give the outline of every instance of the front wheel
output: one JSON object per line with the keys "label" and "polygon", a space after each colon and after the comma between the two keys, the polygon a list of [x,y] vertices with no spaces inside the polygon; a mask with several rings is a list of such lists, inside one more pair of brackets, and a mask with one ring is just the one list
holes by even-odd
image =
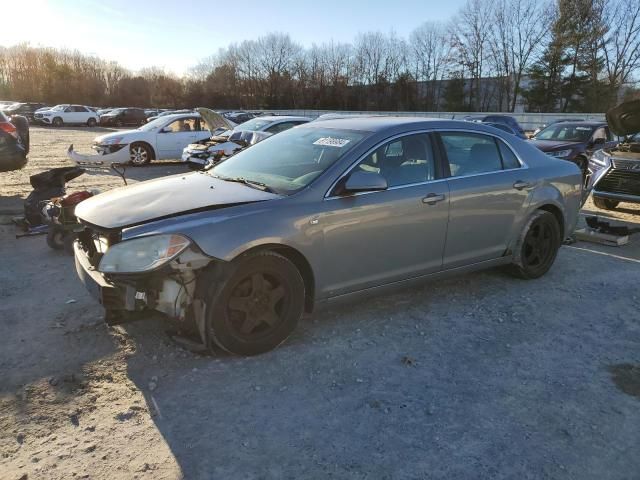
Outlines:
{"label": "front wheel", "polygon": [[611,210],[615,209],[618,205],[619,203],[618,201],[602,198],[597,197],[593,197],[593,202],[596,207],[600,209],[607,210]]}
{"label": "front wheel", "polygon": [[276,253],[267,251],[243,257],[235,261],[225,279],[209,287],[206,300],[206,326],[209,339],[228,352],[239,355],[257,355],[274,349],[286,340],[295,329],[304,311],[305,287],[299,271],[288,259]]}
{"label": "front wheel", "polygon": [[144,144],[140,143],[135,143],[130,146],[130,163],[135,166],[141,166],[149,163],[151,159],[151,152],[148,146]]}
{"label": "front wheel", "polygon": [[58,117],[57,117],[52,120],[52,125],[55,127],[59,127],[63,126],[63,122],[62,118]]}
{"label": "front wheel", "polygon": [[514,262],[511,269],[513,274],[524,279],[533,279],[541,277],[550,269],[553,264],[562,241],[562,235],[559,223],[552,213],[538,209],[528,221],[519,239],[514,252]]}

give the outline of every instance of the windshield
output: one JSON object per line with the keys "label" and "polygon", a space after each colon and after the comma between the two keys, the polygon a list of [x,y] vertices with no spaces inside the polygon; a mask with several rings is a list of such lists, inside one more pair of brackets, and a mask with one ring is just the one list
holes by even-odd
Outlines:
{"label": "windshield", "polygon": [[51,107],[51,111],[62,111],[69,105],[58,105],[52,108]]}
{"label": "windshield", "polygon": [[160,117],[144,125],[139,128],[138,129],[138,130],[145,131],[150,131],[161,127],[164,126],[168,119],[164,118],[160,118]]}
{"label": "windshield", "polygon": [[586,142],[591,138],[592,134],[596,127],[563,123],[559,123],[547,127],[534,136],[533,139],[538,140],[547,140],[573,142]]}
{"label": "windshield", "polygon": [[305,187],[363,139],[366,133],[353,131],[316,128],[294,128],[273,136],[242,151],[209,169],[208,174],[223,178],[243,179],[252,182],[261,183],[277,193],[290,194]]}
{"label": "windshield", "polygon": [[109,114],[118,114],[125,111],[127,109],[123,108],[117,108],[119,109],[114,109],[109,111]]}

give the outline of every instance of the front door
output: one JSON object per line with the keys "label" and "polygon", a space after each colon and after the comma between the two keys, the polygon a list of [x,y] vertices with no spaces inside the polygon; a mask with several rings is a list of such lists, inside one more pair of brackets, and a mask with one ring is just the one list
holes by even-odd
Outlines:
{"label": "front door", "polygon": [[503,140],[489,135],[456,131],[439,133],[451,175],[448,181],[450,193],[449,223],[443,265],[445,269],[458,267],[503,256],[505,252],[528,202],[528,192],[532,188],[530,172],[519,161],[516,156]]}
{"label": "front door", "polygon": [[324,235],[324,261],[318,284],[327,286],[321,295],[334,296],[422,275],[440,270],[447,228],[449,197],[447,181],[441,179],[435,163],[431,139],[428,134],[412,134],[386,143],[365,157],[350,173],[360,170],[379,173],[387,179],[388,189],[382,191],[339,194],[340,183],[324,202],[324,212],[317,218]]}
{"label": "front door", "polygon": [[186,146],[195,141],[198,137],[198,132],[196,128],[197,117],[188,117],[176,120],[170,123],[158,132],[156,141],[160,159],[175,158],[180,158],[183,150]]}

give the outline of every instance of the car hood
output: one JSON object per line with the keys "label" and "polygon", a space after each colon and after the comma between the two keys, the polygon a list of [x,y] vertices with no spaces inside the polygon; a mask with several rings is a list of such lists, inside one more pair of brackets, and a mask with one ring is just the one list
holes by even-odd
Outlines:
{"label": "car hood", "polygon": [[116,229],[137,225],[151,221],[206,210],[212,210],[242,204],[279,198],[279,195],[258,190],[243,184],[220,180],[202,172],[196,172],[165,177],[115,189],[90,198],[77,205],[75,212],[78,218],[87,223],[106,229]]}
{"label": "car hood", "polygon": [[94,139],[94,143],[101,144],[110,139],[123,137],[122,143],[126,144],[128,140],[135,138],[136,139],[140,139],[146,132],[134,129],[129,130],[124,130],[111,133],[99,136]]}
{"label": "car hood", "polygon": [[618,136],[625,136],[634,134],[640,132],[640,100],[632,100],[621,104],[607,111],[606,116],[607,122],[611,131]]}
{"label": "car hood", "polygon": [[206,122],[209,127],[210,131],[214,131],[218,128],[223,127],[221,128],[233,129],[235,125],[220,114],[214,111],[207,108],[202,107],[195,110],[204,118]]}
{"label": "car hood", "polygon": [[579,142],[567,142],[563,141],[543,140],[539,140],[531,139],[530,142],[533,145],[544,152],[567,149],[573,149],[581,145]]}

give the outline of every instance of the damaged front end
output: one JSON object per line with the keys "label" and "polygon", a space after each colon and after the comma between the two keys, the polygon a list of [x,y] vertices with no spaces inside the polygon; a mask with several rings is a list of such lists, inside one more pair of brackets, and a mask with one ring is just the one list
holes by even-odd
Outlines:
{"label": "damaged front end", "polygon": [[233,131],[226,134],[211,137],[210,139],[195,144],[191,144],[183,150],[182,160],[192,165],[203,168],[214,164],[265,139],[273,134],[266,132],[242,131]]}
{"label": "damaged front end", "polygon": [[121,241],[121,233],[116,230],[101,230],[96,228],[86,227],[78,236],[74,246],[75,261],[78,276],[87,289],[104,307],[106,322],[113,325],[136,320],[154,311],[160,312],[182,323],[187,330],[196,327],[202,334],[204,308],[202,303],[196,300],[196,275],[213,262],[213,258],[204,254],[196,245],[183,235],[169,234],[152,235]]}
{"label": "damaged front end", "polygon": [[67,156],[79,166],[96,166],[116,164],[127,164],[130,160],[130,154],[128,144],[123,144],[116,142],[101,144],[95,143],[92,147],[96,154],[82,154],[75,151],[72,143],[67,150]]}

